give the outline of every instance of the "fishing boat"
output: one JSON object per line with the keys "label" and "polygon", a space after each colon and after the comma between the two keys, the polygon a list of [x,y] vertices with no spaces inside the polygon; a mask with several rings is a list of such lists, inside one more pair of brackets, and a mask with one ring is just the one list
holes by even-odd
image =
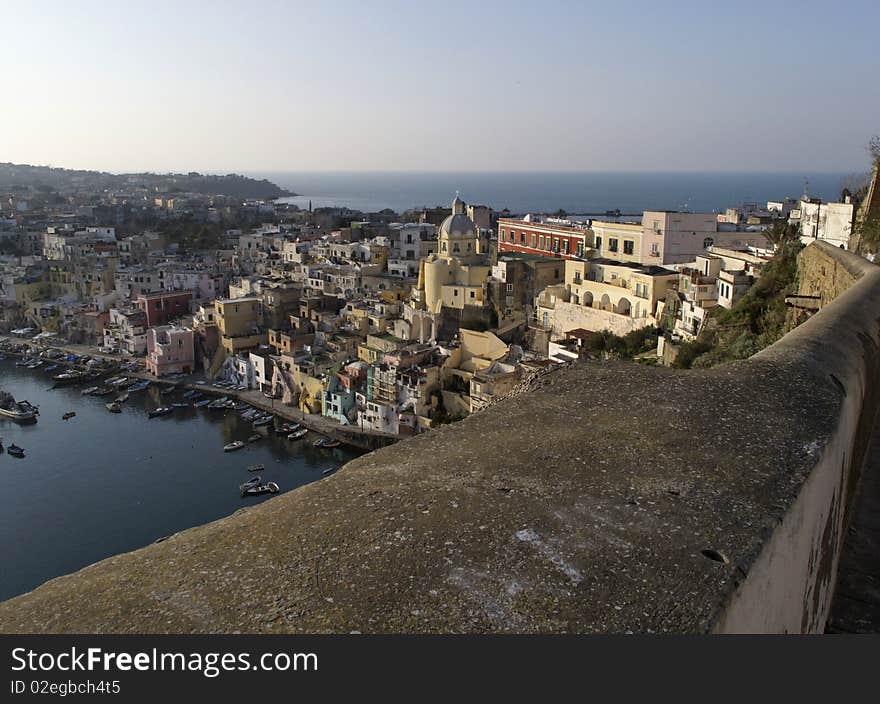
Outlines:
{"label": "fishing boat", "polygon": [[189,408],[191,407],[189,403],[183,402],[175,402],[171,404],[171,406],[176,409],[184,409]]}
{"label": "fishing boat", "polygon": [[81,392],[82,395],[90,395],[99,390],[99,387],[95,386],[94,386],[83,389]]}
{"label": "fishing boat", "polygon": [[38,368],[44,364],[44,360],[38,360],[34,362],[31,362],[33,363],[27,365],[28,370],[29,369],[34,369]]}
{"label": "fishing boat", "polygon": [[105,404],[108,411],[115,413],[121,413],[122,407],[121,409],[121,404],[118,400],[114,401]]}
{"label": "fishing boat", "polygon": [[226,410],[225,401],[226,400],[219,399],[209,402],[207,407],[212,410]]}
{"label": "fishing boat", "polygon": [[56,371],[60,367],[57,365],[53,364],[48,366],[44,367],[44,372],[49,373]]}
{"label": "fishing boat", "polygon": [[195,408],[202,408],[208,406],[213,402],[208,399],[205,399],[198,401],[193,404]]}
{"label": "fishing boat", "polygon": [[66,421],[76,416],[75,412],[71,411],[64,414],[63,413],[62,419]]}
{"label": "fishing boat", "polygon": [[287,437],[288,440],[295,441],[303,438],[308,432],[308,430],[304,428],[301,428],[289,434]]}
{"label": "fishing boat", "polygon": [[300,428],[299,424],[282,423],[274,429],[276,434],[281,435],[285,435],[294,432]]}
{"label": "fishing boat", "polygon": [[151,418],[160,417],[174,412],[174,408],[170,407],[160,407],[148,412],[148,417]]}
{"label": "fishing boat", "polygon": [[133,384],[127,387],[128,392],[136,392],[144,390],[150,386],[150,380],[144,380],[142,381],[137,381]]}
{"label": "fishing boat", "polygon": [[264,471],[266,467],[262,464],[254,464],[256,465],[251,465],[247,467],[247,471],[251,472],[260,471]]}
{"label": "fishing boat", "polygon": [[202,395],[196,390],[190,390],[182,395],[182,398],[190,400],[196,399]]}
{"label": "fishing boat", "polygon": [[247,442],[250,443],[256,442],[260,440],[263,436],[258,433],[256,433],[248,437]]}
{"label": "fishing boat", "polygon": [[0,391],[0,418],[4,418],[22,424],[31,424],[37,422],[37,416],[39,412],[37,407],[27,401],[22,401],[16,402],[12,395]]}
{"label": "fishing boat", "polygon": [[[266,493],[277,493],[280,489],[276,483],[272,482],[269,482],[265,484],[256,483],[246,487],[243,484],[240,488],[242,496],[247,496],[260,495]],[[245,484],[252,484],[249,482]]]}
{"label": "fishing boat", "polygon": [[12,443],[7,450],[8,454],[15,457],[23,458],[25,455],[24,449]]}
{"label": "fishing boat", "polygon": [[93,396],[105,396],[113,393],[113,389],[106,387],[100,387],[97,391],[93,392]]}
{"label": "fishing boat", "polygon": [[223,448],[224,452],[234,451],[240,449],[244,447],[245,443],[239,440],[226,444]]}
{"label": "fishing boat", "polygon": [[328,438],[322,438],[314,441],[314,446],[318,448],[323,448],[328,449],[332,448],[339,447],[341,443],[337,440],[335,440]]}
{"label": "fishing boat", "polygon": [[53,376],[52,379],[56,387],[76,384],[81,382],[88,378],[88,375],[83,372],[73,370],[69,370]]}
{"label": "fishing boat", "polygon": [[273,422],[274,418],[273,416],[265,416],[253,421],[253,427],[261,427],[269,424]]}

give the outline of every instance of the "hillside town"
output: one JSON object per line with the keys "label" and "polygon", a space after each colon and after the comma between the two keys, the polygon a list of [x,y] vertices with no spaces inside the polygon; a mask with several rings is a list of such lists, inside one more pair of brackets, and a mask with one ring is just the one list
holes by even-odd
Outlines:
{"label": "hillside town", "polygon": [[[761,275],[777,246],[771,233],[783,225],[805,243],[818,239],[851,250],[859,206],[849,194],[830,204],[811,197],[743,204],[718,213],[644,211],[641,216],[569,217],[502,212],[455,197],[450,206],[407,213],[364,214],[338,208],[307,209],[267,200],[188,192],[170,185],[144,184],[135,180],[94,194],[74,180],[63,187],[20,189],[0,194],[0,335],[124,359],[154,379],[185,377],[260,392],[275,403],[364,432],[400,437],[421,433],[480,410],[546,367],[591,356],[590,338],[598,334],[620,337],[651,330],[650,347],[637,356],[643,363],[672,364],[678,344],[697,338],[716,308],[732,309]],[[186,236],[205,224],[214,227],[200,238]]]}

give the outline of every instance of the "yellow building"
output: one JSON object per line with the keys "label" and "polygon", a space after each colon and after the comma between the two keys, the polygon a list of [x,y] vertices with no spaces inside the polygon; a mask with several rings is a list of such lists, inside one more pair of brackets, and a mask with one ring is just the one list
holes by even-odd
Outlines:
{"label": "yellow building", "polygon": [[235,354],[258,346],[267,342],[267,333],[261,328],[262,318],[262,300],[258,297],[243,297],[245,298],[219,299],[215,300],[215,319],[220,335],[221,343],[227,354]]}
{"label": "yellow building", "polygon": [[[423,341],[427,338],[436,339],[438,335],[454,332],[458,327],[454,322],[464,323],[469,320],[488,319],[488,307],[485,298],[485,284],[492,271],[488,255],[480,250],[480,242],[474,222],[465,214],[465,204],[457,195],[452,204],[452,214],[446,218],[440,226],[438,234],[438,252],[420,260],[418,288],[413,292],[409,304],[414,310],[425,312],[420,316],[405,316],[410,320],[421,318],[419,329],[413,332],[413,337]],[[430,331],[426,331],[424,323],[430,323]]]}

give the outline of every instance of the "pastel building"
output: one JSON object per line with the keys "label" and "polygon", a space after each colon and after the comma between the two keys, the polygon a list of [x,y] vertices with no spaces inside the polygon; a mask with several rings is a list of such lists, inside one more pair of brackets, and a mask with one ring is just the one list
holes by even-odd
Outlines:
{"label": "pastel building", "polygon": [[183,373],[192,373],[195,365],[194,334],[191,329],[173,326],[159,326],[148,329],[146,339],[147,354],[146,359],[146,365],[149,372],[159,377],[170,374]]}

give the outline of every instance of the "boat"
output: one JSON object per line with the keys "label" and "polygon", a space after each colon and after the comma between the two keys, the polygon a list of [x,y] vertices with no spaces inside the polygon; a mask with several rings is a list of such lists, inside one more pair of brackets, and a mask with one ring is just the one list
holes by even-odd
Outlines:
{"label": "boat", "polygon": [[95,386],[94,386],[83,389],[81,392],[82,395],[90,395],[99,390],[99,387]]}
{"label": "boat", "polygon": [[263,436],[258,433],[249,436],[247,441],[248,443],[252,443],[260,440]]}
{"label": "boat", "polygon": [[136,392],[144,390],[150,386],[150,380],[144,380],[142,381],[137,381],[133,384],[127,387],[128,392]]}
{"label": "boat", "polygon": [[253,421],[253,427],[259,427],[267,425],[273,422],[274,418],[273,416],[265,416]]}
{"label": "boat", "polygon": [[117,400],[118,401],[113,401],[106,404],[105,405],[108,411],[115,413],[121,413],[121,403]]}
{"label": "boat", "polygon": [[7,450],[8,454],[15,457],[23,458],[25,455],[24,449],[12,443]]}
{"label": "boat", "polygon": [[189,408],[191,407],[189,403],[183,402],[175,402],[171,404],[171,406],[176,409],[182,409]]}
{"label": "boat", "polygon": [[[276,483],[272,482],[269,482],[265,484],[256,483],[246,487],[243,484],[240,488],[242,496],[249,496],[258,495],[266,493],[277,493],[280,489]],[[249,482],[245,484],[252,484]]]}
{"label": "boat", "polygon": [[196,390],[191,390],[181,395],[185,399],[191,400],[195,399],[201,396],[200,392]]}
{"label": "boat", "polygon": [[322,438],[314,442],[314,447],[329,449],[338,447],[342,444],[337,440],[326,438]]}
{"label": "boat", "polygon": [[88,375],[83,372],[72,370],[63,372],[52,377],[55,387],[75,384],[83,381],[88,378]]}
{"label": "boat", "polygon": [[76,416],[75,412],[71,411],[64,414],[63,413],[62,419],[64,420],[68,420]]}
{"label": "boat", "polygon": [[148,417],[151,418],[160,417],[174,412],[174,408],[170,407],[160,407],[148,412]]}
{"label": "boat", "polygon": [[60,367],[57,365],[53,364],[48,366],[44,367],[44,372],[49,373],[56,371]]}
{"label": "boat", "polygon": [[283,423],[275,428],[275,433],[279,435],[286,435],[296,431],[300,428],[299,424]]}
{"label": "boat", "polygon": [[38,360],[28,365],[27,366],[28,369],[35,369],[43,365],[45,361],[41,360]]}
{"label": "boat", "polygon": [[328,468],[327,468],[322,471],[322,475],[328,475],[336,471],[338,469],[334,467],[330,467]]}
{"label": "boat", "polygon": [[129,398],[129,393],[126,392],[117,397],[116,401],[120,403],[122,403],[126,402]]}
{"label": "boat", "polygon": [[113,389],[106,387],[100,387],[97,391],[93,392],[93,396],[105,396],[113,393]]}
{"label": "boat", "polygon": [[261,477],[258,475],[245,482],[239,486],[240,492],[244,495],[247,490],[253,487],[259,486],[261,482]]}
{"label": "boat", "polygon": [[225,400],[218,399],[210,402],[207,407],[212,410],[226,410]]}
{"label": "boat", "polygon": [[213,402],[207,399],[203,399],[203,400],[198,401],[193,404],[195,408],[202,408],[208,406]]}
{"label": "boat", "polygon": [[223,448],[224,452],[234,451],[240,449],[244,447],[245,443],[239,440],[226,444]]}
{"label": "boat", "polygon": [[304,428],[301,428],[289,434],[287,437],[288,440],[295,441],[303,438],[308,432],[308,430]]}
{"label": "boat", "polygon": [[16,402],[11,395],[0,392],[0,418],[4,418],[22,424],[29,424],[36,423],[39,412],[37,407],[27,401],[22,401]]}
{"label": "boat", "polygon": [[[251,472],[260,471],[264,471],[266,467],[262,464],[254,464],[256,465],[251,465],[247,467],[247,471]],[[259,477],[256,478],[259,479]]]}

